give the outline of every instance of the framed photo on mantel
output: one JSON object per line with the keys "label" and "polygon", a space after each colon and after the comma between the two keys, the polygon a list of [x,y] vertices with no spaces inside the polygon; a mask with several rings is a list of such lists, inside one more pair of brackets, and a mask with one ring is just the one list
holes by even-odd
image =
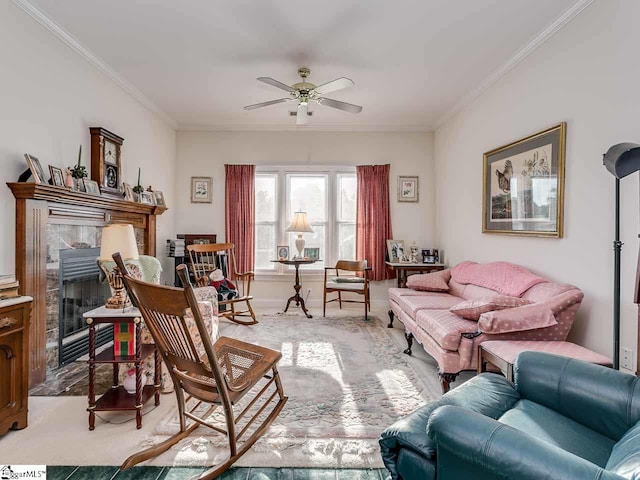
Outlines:
{"label": "framed photo on mantel", "polygon": [[512,235],[541,236],[561,238],[563,233],[564,162],[565,158],[566,123],[561,123],[552,127],[512,143],[487,152],[483,155],[483,233],[496,233]]}

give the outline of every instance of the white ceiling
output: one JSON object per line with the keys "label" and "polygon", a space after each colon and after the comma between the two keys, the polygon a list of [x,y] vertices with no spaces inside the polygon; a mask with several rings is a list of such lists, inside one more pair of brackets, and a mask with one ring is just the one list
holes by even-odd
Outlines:
{"label": "white ceiling", "polygon": [[313,104],[310,124],[317,127],[355,129],[403,129],[432,130],[460,101],[489,82],[530,49],[568,20],[567,12],[591,1],[579,0],[327,0],[309,3],[291,0],[114,0],[106,1],[73,0],[13,0],[24,8],[34,7],[107,65],[112,71],[170,117],[181,128],[288,128],[296,122],[287,112],[294,109],[293,102],[245,112],[242,106],[284,97],[287,93],[256,81],[257,76],[270,76],[289,85],[299,81],[296,71],[301,65],[311,68],[310,81],[318,85],[343,75],[353,80],[356,86],[327,95],[332,98],[364,106],[363,112],[356,115]]}

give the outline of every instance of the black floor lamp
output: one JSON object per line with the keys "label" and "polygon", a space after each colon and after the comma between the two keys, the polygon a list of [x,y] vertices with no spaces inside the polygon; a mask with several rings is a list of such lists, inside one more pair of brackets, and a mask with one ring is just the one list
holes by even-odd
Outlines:
{"label": "black floor lamp", "polygon": [[614,343],[613,356],[613,365],[615,369],[619,369],[620,333],[620,288],[621,266],[621,253],[623,244],[620,240],[620,179],[625,177],[630,174],[640,170],[640,145],[633,143],[622,143],[611,146],[603,157],[603,162],[609,172],[615,176],[615,238],[613,243],[614,255],[614,297],[613,320],[613,339]]}

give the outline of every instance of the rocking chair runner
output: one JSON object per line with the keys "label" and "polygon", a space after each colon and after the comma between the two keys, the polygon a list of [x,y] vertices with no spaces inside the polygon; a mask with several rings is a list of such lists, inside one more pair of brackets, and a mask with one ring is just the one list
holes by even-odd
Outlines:
{"label": "rocking chair runner", "polygon": [[[233,271],[233,279],[238,289],[238,297],[226,300],[219,300],[219,316],[227,318],[239,324],[250,325],[258,323],[250,303],[253,298],[250,294],[251,282],[254,276],[253,271],[241,273],[237,271],[234,249],[234,244],[230,243],[196,244],[186,246],[190,256],[191,265],[197,286],[204,286],[209,284],[209,274],[219,268],[226,278]],[[236,310],[236,304],[246,302],[246,310]],[[251,317],[252,321],[242,321],[235,317]],[[223,310],[228,306],[230,310]]]}
{"label": "rocking chair runner", "polygon": [[[227,460],[201,474],[198,478],[202,480],[215,478],[227,469],[251,447],[281,411],[287,400],[284,393],[276,365],[281,357],[280,352],[222,336],[212,344],[199,311],[196,298],[188,277],[186,266],[182,265],[176,270],[184,285],[184,289],[156,285],[137,280],[125,273],[124,282],[134,304],[138,307],[174,382],[181,430],[167,440],[132,455],[120,466],[123,470],[161,454],[194,431],[200,425],[204,425],[228,437],[230,454]],[[221,405],[224,410],[225,424],[215,425],[208,420],[213,411]],[[238,443],[254,422],[271,405],[271,409],[266,417],[243,443]],[[199,335],[191,335],[184,318],[187,309],[191,309]],[[233,408],[250,391],[254,398],[244,402],[241,411],[236,414]],[[203,402],[211,406],[203,414],[197,415],[198,409]],[[114,258],[122,270],[127,272],[118,253]],[[187,402],[193,399],[197,404],[187,411]],[[187,419],[193,420],[187,427]]]}

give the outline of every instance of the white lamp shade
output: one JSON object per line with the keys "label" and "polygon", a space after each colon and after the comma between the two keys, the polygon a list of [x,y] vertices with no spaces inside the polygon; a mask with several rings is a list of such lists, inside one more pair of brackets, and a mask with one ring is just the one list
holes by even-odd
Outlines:
{"label": "white lamp shade", "polygon": [[134,230],[132,224],[113,224],[102,228],[102,238],[100,255],[99,260],[104,261],[112,261],[112,255],[119,251],[123,259],[138,259],[139,257]]}
{"label": "white lamp shade", "polygon": [[294,217],[291,223],[286,230],[288,232],[307,232],[314,233],[308,222],[307,216],[307,212],[295,212]]}

